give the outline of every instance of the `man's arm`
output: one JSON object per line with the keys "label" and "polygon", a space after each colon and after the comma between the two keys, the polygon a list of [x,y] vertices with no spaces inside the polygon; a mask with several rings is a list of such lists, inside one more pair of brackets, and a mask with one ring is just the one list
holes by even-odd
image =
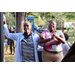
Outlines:
{"label": "man's arm", "polygon": [[[6,19],[4,18],[3,24],[4,22],[3,29],[5,34],[7,38],[9,38],[13,40],[17,40],[19,33],[18,34],[10,33],[9,32],[8,27],[7,29]],[[3,17],[4,17],[4,16],[3,15]]]}
{"label": "man's arm", "polygon": [[9,38],[13,40],[17,40],[20,34],[21,33],[15,33],[17,34],[13,33],[9,33],[9,31],[7,27],[7,24],[4,24],[3,29],[5,34],[7,38]]}

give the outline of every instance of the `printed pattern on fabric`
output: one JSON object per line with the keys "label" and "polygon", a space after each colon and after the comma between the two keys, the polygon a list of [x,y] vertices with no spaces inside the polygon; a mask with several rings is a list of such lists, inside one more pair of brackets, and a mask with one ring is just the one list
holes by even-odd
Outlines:
{"label": "printed pattern on fabric", "polygon": [[[61,51],[62,50],[62,46],[61,45],[63,44],[59,43],[60,44],[56,45],[44,46],[44,50],[45,49],[49,51]],[[51,33],[48,31],[43,31],[41,34],[45,35],[45,38],[52,38],[53,33]],[[57,34],[58,36],[63,35],[62,32],[58,31],[57,30]],[[49,41],[51,43],[54,41]]]}

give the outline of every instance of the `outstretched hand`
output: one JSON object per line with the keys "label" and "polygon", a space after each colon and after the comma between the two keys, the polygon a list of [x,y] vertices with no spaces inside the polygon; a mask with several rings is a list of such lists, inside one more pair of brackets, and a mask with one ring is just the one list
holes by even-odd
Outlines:
{"label": "outstretched hand", "polygon": [[4,14],[3,17],[3,24],[6,24],[6,18]]}

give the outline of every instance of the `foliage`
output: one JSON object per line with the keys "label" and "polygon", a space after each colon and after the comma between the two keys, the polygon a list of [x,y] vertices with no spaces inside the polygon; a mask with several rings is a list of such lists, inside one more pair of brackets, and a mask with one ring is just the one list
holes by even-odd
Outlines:
{"label": "foliage", "polygon": [[[52,19],[55,19],[55,14],[54,16],[53,12],[27,12],[27,13],[26,17],[31,16],[35,17],[34,18],[35,26],[37,27],[39,25],[46,25],[44,24]],[[26,18],[26,20],[27,20],[27,19]]]}
{"label": "foliage", "polygon": [[15,27],[15,21],[16,23],[15,18],[12,12],[5,12],[3,13],[6,17],[6,19],[8,27],[13,26],[11,27]]}
{"label": "foliage", "polygon": [[[71,22],[74,22],[75,21],[75,12],[27,12],[27,18],[28,16],[34,16],[35,20],[34,21],[36,23],[37,26],[38,24],[42,24],[42,25],[51,20],[56,20],[58,22],[58,21],[62,21],[63,20],[63,21],[71,21]],[[41,17],[39,18],[39,17]],[[38,20],[39,19],[39,20]]]}
{"label": "foliage", "polygon": [[[55,19],[58,23],[58,21],[62,21],[63,19],[63,18],[67,21],[73,21],[74,23],[75,17],[75,12],[26,12],[26,21],[28,16],[33,16],[34,18],[35,26],[38,27],[38,25],[45,25],[45,23],[53,19],[54,21]],[[13,14],[13,13],[10,12],[8,15],[8,12],[4,12],[5,16],[6,16],[8,25],[10,26],[14,26],[15,28],[15,18]]]}
{"label": "foliage", "polygon": [[62,19],[63,18],[67,21],[69,21],[74,22],[75,20],[75,12],[53,12],[53,13],[55,16],[57,21]]}

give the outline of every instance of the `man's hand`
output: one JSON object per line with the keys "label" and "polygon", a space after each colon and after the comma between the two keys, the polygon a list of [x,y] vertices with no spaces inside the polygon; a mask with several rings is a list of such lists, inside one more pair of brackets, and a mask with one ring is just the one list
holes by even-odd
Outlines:
{"label": "man's hand", "polygon": [[43,39],[45,39],[45,35],[44,34],[40,34],[40,38]]}
{"label": "man's hand", "polygon": [[3,17],[3,24],[6,24],[6,18],[4,14]]}

